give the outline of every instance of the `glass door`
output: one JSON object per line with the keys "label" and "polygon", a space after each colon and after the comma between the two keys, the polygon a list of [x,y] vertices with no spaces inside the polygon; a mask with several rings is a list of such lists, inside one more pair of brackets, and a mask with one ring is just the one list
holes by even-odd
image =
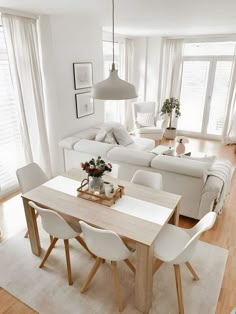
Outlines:
{"label": "glass door", "polygon": [[202,137],[214,138],[218,138],[222,135],[227,103],[227,99],[230,81],[232,65],[232,58],[222,57],[220,58],[214,57],[191,58],[191,60],[185,60],[183,64],[183,69],[181,93],[180,99],[181,105],[181,116],[178,122],[178,129],[182,132],[191,135],[198,135]]}
{"label": "glass door", "polygon": [[210,63],[209,61],[185,61],[183,67],[182,84],[180,101],[181,105],[181,116],[178,122],[178,129],[184,131],[192,133],[202,133],[202,127],[207,91]]}
{"label": "glass door", "polygon": [[208,120],[206,124],[205,133],[207,135],[214,135],[218,136],[222,135],[225,116],[227,103],[227,99],[230,81],[231,71],[232,65],[232,61],[215,61],[214,64],[214,76],[213,80],[214,82],[212,90],[211,95],[209,95],[209,107]]}

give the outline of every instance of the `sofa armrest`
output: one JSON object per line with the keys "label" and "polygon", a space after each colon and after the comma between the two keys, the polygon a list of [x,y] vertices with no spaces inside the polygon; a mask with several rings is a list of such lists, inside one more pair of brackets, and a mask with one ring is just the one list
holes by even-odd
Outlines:
{"label": "sofa armrest", "polygon": [[75,144],[81,140],[77,137],[71,136],[73,137],[68,137],[64,139],[59,142],[59,147],[65,149],[73,150]]}
{"label": "sofa armrest", "polygon": [[200,219],[207,213],[215,209],[215,207],[220,197],[222,189],[223,189],[223,181],[217,177],[215,176],[208,176],[202,192],[202,195],[200,204],[199,208],[198,219]]}

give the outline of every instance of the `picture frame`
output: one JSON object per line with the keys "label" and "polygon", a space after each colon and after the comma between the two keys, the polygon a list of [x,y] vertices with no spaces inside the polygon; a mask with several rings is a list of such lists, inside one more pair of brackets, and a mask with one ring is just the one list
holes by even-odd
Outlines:
{"label": "picture frame", "polygon": [[83,92],[75,94],[76,109],[76,113],[77,119],[90,115],[94,114],[94,101],[92,97],[90,92]]}
{"label": "picture frame", "polygon": [[73,63],[74,84],[74,89],[77,90],[87,88],[91,88],[93,84],[93,69],[92,62],[82,62],[78,63]]}

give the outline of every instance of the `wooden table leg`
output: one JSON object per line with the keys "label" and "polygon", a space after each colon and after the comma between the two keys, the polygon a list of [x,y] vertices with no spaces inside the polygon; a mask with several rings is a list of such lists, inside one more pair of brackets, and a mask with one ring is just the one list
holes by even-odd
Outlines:
{"label": "wooden table leg", "polygon": [[172,216],[168,222],[168,223],[178,226],[179,224],[179,217],[180,207],[179,203],[178,203]]}
{"label": "wooden table leg", "polygon": [[136,247],[136,265],[135,288],[135,305],[138,310],[144,313],[148,313],[151,307],[152,303],[152,297],[153,275],[153,270],[152,272],[153,264],[153,256],[154,246],[148,246],[137,242]]}
{"label": "wooden table leg", "polygon": [[178,226],[179,224],[179,217],[180,207],[180,203],[178,203],[175,210],[174,217],[174,225]]}
{"label": "wooden table leg", "polygon": [[30,201],[22,197],[24,206],[26,220],[29,233],[29,238],[31,246],[32,253],[38,256],[40,256],[41,250],[40,241],[36,219],[36,215],[35,210],[31,207],[30,207],[28,203]]}

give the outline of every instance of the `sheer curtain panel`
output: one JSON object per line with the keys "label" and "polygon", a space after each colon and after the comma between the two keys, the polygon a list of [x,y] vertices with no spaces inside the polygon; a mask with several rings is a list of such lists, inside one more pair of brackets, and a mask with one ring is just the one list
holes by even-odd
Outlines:
{"label": "sheer curtain panel", "polygon": [[235,51],[233,65],[231,75],[231,81],[228,95],[227,104],[227,110],[226,117],[224,125],[223,134],[223,143],[226,144],[235,144],[236,142],[236,49]]}
{"label": "sheer curtain panel", "polygon": [[51,175],[51,165],[46,127],[44,113],[44,106],[43,91],[40,67],[39,58],[38,40],[36,23],[36,19],[27,18],[6,14],[2,14],[2,21],[6,39],[7,47],[14,85],[18,94],[20,114],[23,136],[27,161],[30,162],[35,161],[44,169],[49,176]]}
{"label": "sheer curtain panel", "polygon": [[181,86],[182,72],[183,62],[182,62],[184,39],[171,39],[163,38],[162,41],[161,51],[160,66],[159,84],[158,93],[158,106],[157,111],[159,112],[163,103],[166,98],[174,97],[179,99]]}

